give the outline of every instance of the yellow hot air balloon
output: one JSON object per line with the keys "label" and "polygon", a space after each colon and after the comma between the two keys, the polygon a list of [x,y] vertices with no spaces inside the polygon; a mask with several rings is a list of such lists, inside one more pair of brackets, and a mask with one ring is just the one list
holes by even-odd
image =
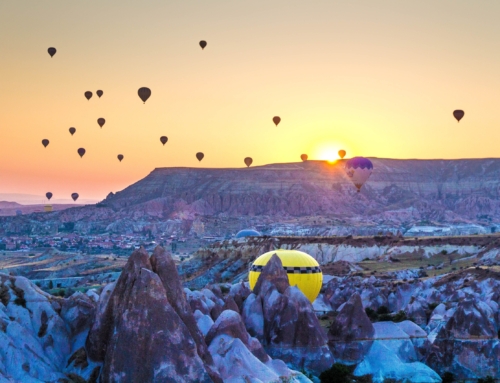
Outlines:
{"label": "yellow hot air balloon", "polygon": [[315,300],[319,293],[322,286],[322,282],[323,278],[321,270],[317,261],[309,255],[303,252],[295,250],[288,250],[280,249],[268,252],[258,257],[254,262],[250,270],[249,274],[250,290],[254,288],[263,268],[271,258],[273,254],[277,254],[281,261],[284,268],[287,272],[288,279],[291,286],[296,285],[311,303]]}

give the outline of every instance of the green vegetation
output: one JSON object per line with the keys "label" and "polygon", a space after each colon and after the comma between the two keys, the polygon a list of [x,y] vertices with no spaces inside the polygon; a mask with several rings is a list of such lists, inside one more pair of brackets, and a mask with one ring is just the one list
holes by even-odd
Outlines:
{"label": "green vegetation", "polygon": [[442,383],[452,383],[456,380],[454,380],[454,375],[450,372],[445,372],[443,376],[442,377]]}
{"label": "green vegetation", "polygon": [[376,311],[370,308],[365,308],[365,312],[369,318],[372,322],[383,321],[392,321],[397,323],[403,321],[407,319],[406,313],[402,310],[394,314],[391,314],[386,306],[381,306]]}
{"label": "green vegetation", "polygon": [[11,284],[11,288],[14,293],[16,297],[14,301],[15,304],[22,307],[26,308],[26,300],[24,297],[24,290],[21,289],[16,286],[15,285],[13,281]]}
{"label": "green vegetation", "polygon": [[319,377],[321,383],[371,383],[372,381],[371,375],[366,375],[357,377],[353,375],[354,370],[356,366],[349,366],[339,363],[335,363],[331,368],[322,372]]}
{"label": "green vegetation", "polygon": [[495,379],[489,375],[484,378],[482,378],[478,379],[477,383],[495,383]]}
{"label": "green vegetation", "polygon": [[[364,269],[360,276],[370,275],[374,271],[382,273],[393,272],[411,269],[421,269],[420,277],[432,277],[451,272],[453,267],[457,269],[462,268],[467,268],[473,266],[477,259],[473,258],[466,259],[471,255],[468,254],[448,253],[444,250],[428,258],[419,253],[405,253],[390,257],[390,262],[381,262],[378,259],[370,260],[365,259],[361,262],[357,264]],[[433,266],[434,270],[424,270],[429,266]],[[442,268],[437,269],[438,265]]]}
{"label": "green vegetation", "polygon": [[7,306],[10,300],[10,295],[8,287],[4,284],[1,284],[0,287],[0,301],[4,304],[2,305]]}

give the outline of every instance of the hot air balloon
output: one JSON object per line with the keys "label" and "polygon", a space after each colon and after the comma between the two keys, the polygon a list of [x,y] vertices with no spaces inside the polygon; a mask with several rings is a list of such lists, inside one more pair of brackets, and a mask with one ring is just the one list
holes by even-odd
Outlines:
{"label": "hot air balloon", "polygon": [[97,121],[98,125],[102,128],[102,127],[105,123],[105,119],[103,118],[99,118]]}
{"label": "hot air balloon", "polygon": [[53,194],[51,192],[47,192],[46,194],[46,198],[50,201],[51,197],[52,199]]}
{"label": "hot air balloon", "polygon": [[304,160],[304,162],[308,160],[308,155],[306,154],[302,154],[300,157],[303,162]]}
{"label": "hot air balloon", "polygon": [[338,153],[339,157],[342,159],[345,157],[346,153],[346,151],[344,150],[339,150]]}
{"label": "hot air balloon", "polygon": [[166,136],[161,136],[160,139],[161,143],[164,145],[167,143],[168,139]]}
{"label": "hot air balloon", "polygon": [[103,95],[103,91],[101,90],[97,90],[96,93],[97,94],[99,98]]}
{"label": "hot air balloon", "polygon": [[145,87],[141,87],[138,91],[138,94],[142,101],[145,103],[151,95],[151,91],[149,88]]}
{"label": "hot air balloon", "polygon": [[281,119],[279,116],[275,116],[274,118],[273,116],[273,122],[274,122],[277,127],[279,123],[280,123]]}
{"label": "hot air balloon", "polygon": [[318,295],[322,286],[323,275],[318,263],[313,257],[303,252],[295,250],[284,250],[280,249],[264,253],[256,259],[250,269],[249,274],[250,289],[253,290],[256,284],[262,270],[275,253],[280,258],[283,268],[286,270],[290,286],[296,285],[299,289],[308,299],[312,303]]}
{"label": "hot air balloon", "polygon": [[371,175],[373,170],[373,166],[372,162],[368,159],[363,157],[355,157],[348,160],[345,164],[345,171],[347,175],[356,187],[358,192],[360,192],[360,190],[363,185]]}
{"label": "hot air balloon", "polygon": [[244,163],[245,163],[247,167],[250,167],[251,163],[252,165],[253,159],[251,157],[247,157],[244,159]]}
{"label": "hot air balloon", "polygon": [[73,193],[72,192],[71,197],[73,200],[74,201],[75,201],[79,198],[79,194],[77,193]]}
{"label": "hot air balloon", "polygon": [[202,152],[198,152],[197,154],[196,152],[196,158],[200,161],[204,158],[204,154]]}
{"label": "hot air balloon", "polygon": [[42,145],[46,148],[49,144],[49,140],[47,139],[43,139],[42,141]]}
{"label": "hot air balloon", "polygon": [[464,111],[462,110],[455,110],[453,112],[453,116],[457,119],[458,123],[464,116]]}
{"label": "hot air balloon", "polygon": [[57,52],[56,48],[52,47],[50,47],[49,49],[48,47],[48,52],[51,57],[53,57],[56,53]]}
{"label": "hot air balloon", "polygon": [[202,49],[202,50],[207,46],[207,42],[203,40],[202,39],[199,43],[199,44]]}
{"label": "hot air balloon", "polygon": [[83,148],[79,148],[77,151],[81,158],[83,157],[86,152],[87,151]]}
{"label": "hot air balloon", "polygon": [[120,162],[123,160],[124,156],[121,154],[120,153],[117,157]]}
{"label": "hot air balloon", "polygon": [[91,100],[90,99],[92,96],[93,95],[91,91],[86,91],[84,94],[84,95],[87,100]]}
{"label": "hot air balloon", "polygon": [[76,133],[76,128],[72,127],[70,127],[69,130],[70,134],[73,135],[74,135],[75,131]]}

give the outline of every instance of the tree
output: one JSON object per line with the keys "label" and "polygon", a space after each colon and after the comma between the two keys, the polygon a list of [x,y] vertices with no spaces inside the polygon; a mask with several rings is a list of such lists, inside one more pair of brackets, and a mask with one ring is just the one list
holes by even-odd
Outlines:
{"label": "tree", "polygon": [[322,372],[319,376],[321,383],[350,383],[352,375],[351,369],[347,366],[343,364],[339,363],[335,363],[331,368]]}

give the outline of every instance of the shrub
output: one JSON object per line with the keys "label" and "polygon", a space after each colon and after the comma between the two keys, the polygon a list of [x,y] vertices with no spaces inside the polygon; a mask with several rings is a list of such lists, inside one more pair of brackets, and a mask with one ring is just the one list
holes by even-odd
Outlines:
{"label": "shrub", "polygon": [[440,304],[436,302],[432,302],[434,303],[430,303],[428,306],[428,308],[431,310],[433,310]]}
{"label": "shrub", "polygon": [[442,250],[441,253],[443,255],[447,255],[448,251],[447,253],[447,250]]}
{"label": "shrub", "polygon": [[443,376],[442,377],[442,383],[453,383],[454,381],[454,375],[450,372],[445,372]]}
{"label": "shrub", "polygon": [[381,306],[377,309],[376,313],[380,315],[385,314],[389,314],[389,311],[387,307],[385,306]]}
{"label": "shrub", "polygon": [[489,375],[484,378],[482,378],[478,379],[477,383],[495,383],[495,382],[494,378]]}
{"label": "shrub", "polygon": [[352,374],[351,369],[347,366],[343,364],[339,363],[335,363],[331,368],[322,372],[319,377],[321,383],[351,383]]}
{"label": "shrub", "polygon": [[406,314],[403,310],[401,310],[393,316],[393,321],[397,323],[397,322],[401,322],[407,319]]}
{"label": "shrub", "polygon": [[376,312],[372,309],[368,307],[365,310],[366,315],[368,316],[371,321],[376,321],[378,320],[378,316]]}

